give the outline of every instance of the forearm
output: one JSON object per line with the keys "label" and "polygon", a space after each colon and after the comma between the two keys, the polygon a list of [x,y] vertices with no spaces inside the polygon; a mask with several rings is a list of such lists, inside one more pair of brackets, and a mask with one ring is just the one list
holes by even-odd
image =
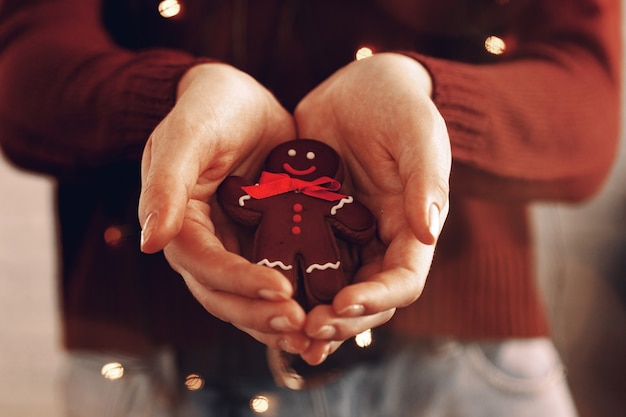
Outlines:
{"label": "forearm", "polygon": [[618,138],[620,88],[619,84],[620,26],[617,17],[621,15],[617,2],[610,2],[613,8],[600,9],[594,17],[576,17],[561,23],[562,27],[540,28],[515,46],[497,62],[480,65],[446,61],[413,55],[427,67],[433,77],[433,99],[446,121],[450,137],[454,162],[453,177],[455,192],[506,199],[554,199],[575,200],[587,197],[597,189],[611,166]]}
{"label": "forearm", "polygon": [[22,5],[19,13],[10,13],[12,2],[7,0],[0,17],[0,71],[3,86],[0,92],[1,141],[4,151],[13,161],[25,168],[57,175],[73,175],[83,170],[126,159],[139,160],[144,145],[151,131],[174,105],[178,81],[184,72],[198,61],[194,58],[178,52],[163,50],[132,53],[119,48],[110,41],[100,26],[98,1],[32,1],[30,6]]}

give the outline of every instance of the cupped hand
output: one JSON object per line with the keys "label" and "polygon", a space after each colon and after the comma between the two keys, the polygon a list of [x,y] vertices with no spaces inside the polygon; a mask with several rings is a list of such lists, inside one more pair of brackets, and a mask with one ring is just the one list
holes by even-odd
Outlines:
{"label": "cupped hand", "polygon": [[350,64],[338,71],[303,99],[296,109],[295,116],[299,137],[309,137],[324,141],[334,147],[343,158],[347,172],[345,186],[371,209],[377,219],[379,240],[368,245],[361,253],[363,265],[356,273],[356,283],[345,288],[337,294],[331,306],[319,306],[308,314],[305,331],[314,341],[302,355],[308,363],[319,363],[344,340],[390,319],[397,308],[407,306],[421,295],[432,260],[435,244],[448,212],[448,183],[451,165],[450,143],[444,121],[431,99],[432,81],[426,69],[416,61],[400,54],[382,53]]}
{"label": "cupped hand", "polygon": [[176,105],[152,133],[145,148],[142,163],[142,189],[139,205],[139,217],[142,228],[141,251],[152,253],[163,249],[171,266],[181,274],[190,290],[207,311],[245,331],[269,346],[299,353],[310,343],[302,331],[306,314],[291,297],[293,291],[289,282],[278,272],[249,262],[241,256],[241,242],[235,226],[225,218],[214,198],[216,190],[225,177],[232,174],[251,177],[258,171],[267,153],[278,144],[295,137],[294,119],[269,92],[248,75],[226,64],[211,63],[195,66],[180,80]]}

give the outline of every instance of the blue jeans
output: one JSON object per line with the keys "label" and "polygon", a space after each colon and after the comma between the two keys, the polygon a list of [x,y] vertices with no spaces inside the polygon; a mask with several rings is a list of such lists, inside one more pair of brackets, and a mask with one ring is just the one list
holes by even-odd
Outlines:
{"label": "blue jeans", "polygon": [[[575,417],[576,413],[558,356],[551,342],[545,339],[531,339],[489,343],[461,343],[453,341],[416,341],[404,343],[375,362],[358,364],[346,370],[337,378],[323,385],[299,391],[276,387],[270,378],[246,378],[224,375],[214,378],[195,378],[203,383],[203,388],[194,390],[184,389],[184,384],[174,384],[176,371],[170,354],[164,353],[151,358],[121,358],[75,352],[71,357],[67,382],[68,417],[133,417],[137,416],[166,417],[241,417],[245,416],[298,417],[506,417]],[[124,377],[116,380],[107,380],[101,376],[102,363],[114,361],[126,364]]]}

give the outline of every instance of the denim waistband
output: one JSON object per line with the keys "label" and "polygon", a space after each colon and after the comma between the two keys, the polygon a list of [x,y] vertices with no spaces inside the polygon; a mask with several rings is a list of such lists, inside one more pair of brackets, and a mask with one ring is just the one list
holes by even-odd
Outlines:
{"label": "denim waistband", "polygon": [[[175,352],[178,369],[182,375],[197,374],[209,381],[214,379],[222,381],[226,378],[237,379],[266,379],[274,377],[268,362],[268,350],[266,346],[255,341],[235,345],[210,347],[205,349],[179,350]],[[306,379],[313,380],[317,379],[328,380],[330,375],[338,375],[351,368],[377,359],[389,352],[394,344],[388,335],[373,333],[373,343],[366,347],[359,347],[353,339],[345,341],[340,348],[326,359],[322,364],[314,366],[306,364],[298,355],[283,354],[288,361],[293,370]]]}

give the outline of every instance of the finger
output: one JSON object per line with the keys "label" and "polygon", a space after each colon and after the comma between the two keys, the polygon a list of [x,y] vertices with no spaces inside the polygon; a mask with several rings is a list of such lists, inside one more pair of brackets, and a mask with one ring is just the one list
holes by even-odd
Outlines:
{"label": "finger", "polygon": [[[199,161],[195,147],[185,145],[185,136],[181,133],[178,141],[166,140],[160,140],[161,129],[157,128],[147,143],[142,160],[142,187],[139,203],[139,217],[142,228],[141,250],[147,253],[153,253],[162,249],[180,230],[186,207],[192,190],[198,179],[199,173]],[[169,120],[163,123],[170,124]]]}
{"label": "finger", "polygon": [[318,306],[309,313],[306,324],[304,328],[305,334],[315,340],[342,341],[349,339],[368,330],[382,325],[391,319],[395,312],[395,309],[391,309],[374,314],[355,317],[343,317],[336,314],[331,306]]}
{"label": "finger", "polygon": [[319,365],[326,360],[328,356],[335,352],[342,344],[344,342],[340,341],[312,340],[309,346],[305,351],[300,354],[303,360],[310,365]]}
{"label": "finger", "polygon": [[[413,302],[421,295],[430,267],[434,251],[434,246],[424,244],[418,240],[408,228],[403,228],[390,243],[380,266],[380,270],[362,281],[346,287],[337,294],[333,301],[333,308],[337,315],[344,317],[355,317],[379,313],[399,307],[407,306]],[[369,272],[375,271],[373,265],[368,264]],[[362,275],[359,280],[363,280]]]}
{"label": "finger", "polygon": [[277,334],[299,332],[305,323],[305,314],[295,300],[275,301],[269,301],[262,299],[253,299],[230,293],[208,289],[200,284],[188,274],[184,274],[183,277],[190,291],[207,311],[219,319],[232,324],[239,328],[250,329],[260,333]]}
{"label": "finger", "polygon": [[442,176],[438,176],[430,180],[418,179],[416,175],[412,175],[407,181],[405,190],[404,209],[404,216],[415,236],[423,243],[429,245],[435,244],[440,234],[446,219],[449,205],[448,198],[448,187]]}
{"label": "finger", "polygon": [[401,151],[398,165],[404,188],[404,206],[405,216],[415,236],[424,244],[431,245],[435,243],[440,233],[446,218],[448,210],[449,178],[451,165],[450,146],[444,121],[434,109],[428,122],[419,121],[422,126],[430,126],[430,130],[425,133],[425,137],[430,140],[425,147],[430,148],[428,153],[421,149],[412,149]]}
{"label": "finger", "polygon": [[248,334],[258,341],[271,348],[277,350],[279,350],[294,354],[300,354],[306,351],[309,347],[312,341],[301,332],[273,333],[269,333],[261,332],[255,329],[239,326],[235,326],[240,330]]}
{"label": "finger", "polygon": [[[218,285],[235,292],[230,292],[215,290],[203,284],[190,273],[180,267],[181,273],[190,291],[198,301],[209,313],[222,320],[228,322],[245,331],[259,341],[269,346],[282,349],[294,353],[300,353],[308,347],[309,342],[307,337],[300,331],[305,323],[306,316],[300,305],[294,299],[285,299],[283,295],[278,295],[259,290],[259,295],[266,298],[249,298],[236,292],[240,291],[254,296],[256,291],[254,285],[249,291],[247,285],[229,284],[239,280],[241,273],[245,268],[245,262],[240,268],[229,269],[228,265],[240,262],[236,255],[226,252],[227,257],[232,259],[219,263],[224,265],[224,271],[217,270],[216,274],[220,279]],[[247,284],[254,284],[257,276],[245,274]],[[256,267],[262,272],[272,270],[262,267]],[[185,265],[184,260],[176,265]],[[232,272],[234,276],[226,275]]]}
{"label": "finger", "polygon": [[172,266],[180,273],[192,276],[194,280],[207,288],[241,295],[250,298],[263,298],[274,301],[287,300],[292,297],[293,289],[288,280],[281,274],[273,269],[253,264],[244,258],[234,253],[227,251],[210,229],[211,225],[208,219],[206,204],[191,201],[187,215],[179,234],[165,249],[165,255]]}

